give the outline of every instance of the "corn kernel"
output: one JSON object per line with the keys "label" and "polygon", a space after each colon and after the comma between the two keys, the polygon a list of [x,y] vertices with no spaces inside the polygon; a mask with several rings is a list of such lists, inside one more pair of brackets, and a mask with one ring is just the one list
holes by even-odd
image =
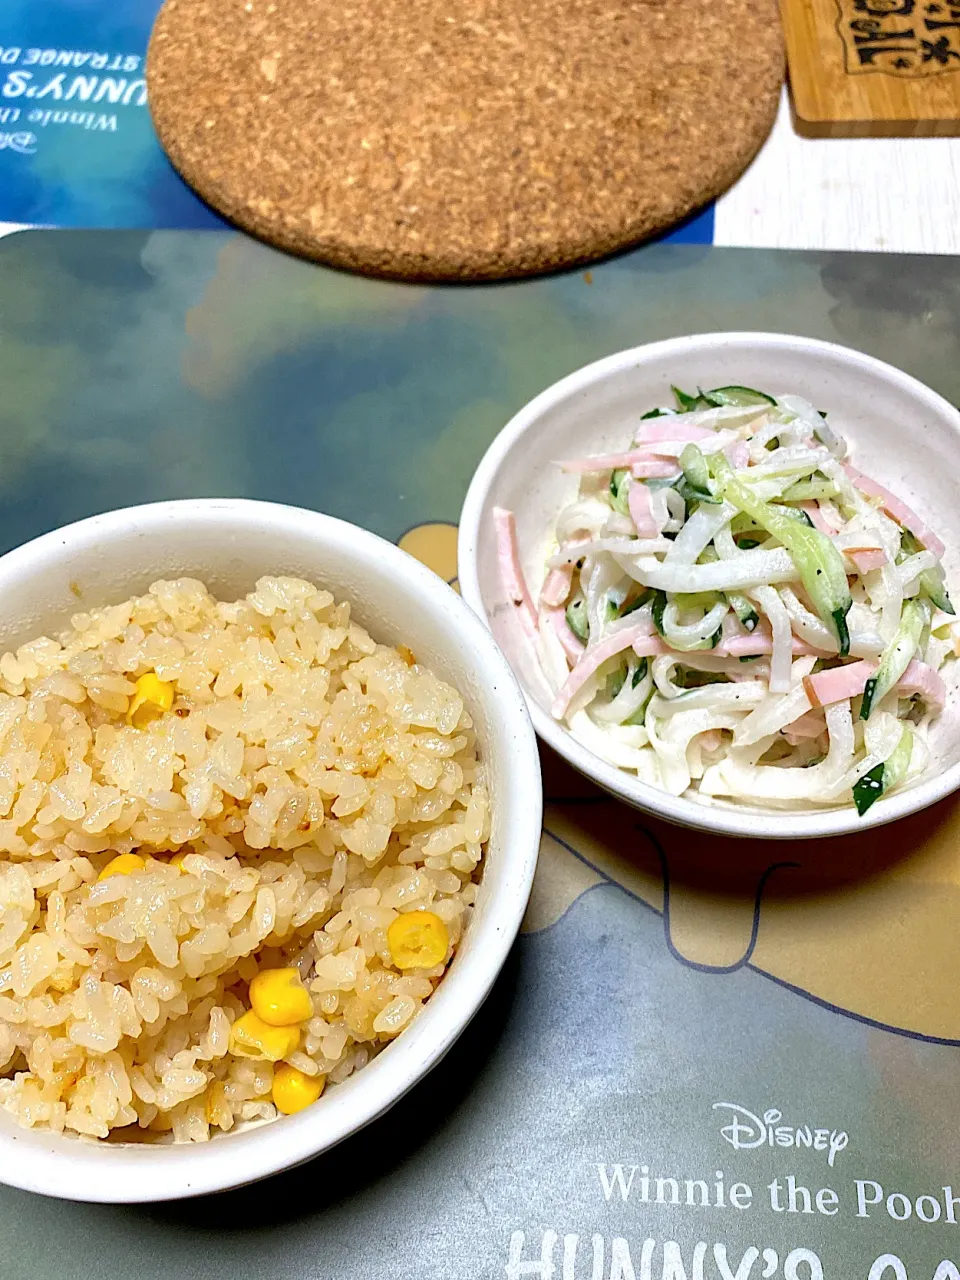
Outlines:
{"label": "corn kernel", "polygon": [[130,853],[123,853],[111,860],[99,873],[98,880],[103,880],[117,874],[125,875],[143,870],[146,864],[144,858],[136,854]]}
{"label": "corn kernel", "polygon": [[127,723],[140,730],[172,708],[174,698],[174,685],[160,680],[154,672],[147,672],[136,681],[135,691],[127,711]]}
{"label": "corn kernel", "polygon": [[313,1005],[309,993],[302,984],[298,970],[294,968],[263,969],[252,980],[249,988],[250,1002],[254,1011],[264,1022],[274,1027],[290,1026],[310,1019],[313,1015]]}
{"label": "corn kernel", "polygon": [[275,1071],[272,1092],[272,1099],[278,1110],[287,1115],[300,1111],[315,1102],[323,1092],[325,1084],[325,1075],[311,1076],[287,1064],[283,1064]]}
{"label": "corn kernel", "polygon": [[236,1056],[246,1058],[279,1061],[296,1051],[300,1038],[300,1026],[272,1027],[263,1020],[251,1009],[235,1021],[231,1029],[229,1040],[230,1051]]}
{"label": "corn kernel", "polygon": [[401,970],[434,967],[445,959],[449,944],[449,935],[444,922],[434,913],[427,911],[412,911],[398,916],[387,929],[387,941],[394,964]]}

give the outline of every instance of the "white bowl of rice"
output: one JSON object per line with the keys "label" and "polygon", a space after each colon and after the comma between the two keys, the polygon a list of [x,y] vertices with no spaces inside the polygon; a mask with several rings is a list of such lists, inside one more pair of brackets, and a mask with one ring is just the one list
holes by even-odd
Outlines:
{"label": "white bowl of rice", "polygon": [[370,533],[319,513],[245,500],[195,500],[114,511],[50,533],[0,559],[0,1180],[31,1191],[75,1200],[125,1202],[171,1199],[236,1187],[307,1160],[381,1115],[443,1057],[483,1001],[515,940],[531,886],[540,836],[541,788],[536,741],[519,686],[487,631],[447,585],[413,558]]}
{"label": "white bowl of rice", "polygon": [[668,339],[609,356],[569,375],[524,406],[494,440],[473,477],[459,524],[459,575],[464,598],[484,617],[519,678],[540,736],[580,771],[629,804],[681,825],[735,836],[779,839],[837,835],[892,821],[937,802],[960,786],[959,628],[947,589],[960,590],[960,510],[954,493],[960,458],[960,412],[904,372],[854,350],[802,337],[756,333],[718,333]]}

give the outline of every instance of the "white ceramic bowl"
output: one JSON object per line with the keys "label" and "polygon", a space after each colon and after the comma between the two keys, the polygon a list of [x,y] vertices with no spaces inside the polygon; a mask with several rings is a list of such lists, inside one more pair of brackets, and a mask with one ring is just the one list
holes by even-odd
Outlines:
{"label": "white ceramic bowl", "polygon": [[79,609],[71,585],[80,587],[85,606],[122,601],[160,577],[197,576],[224,599],[249,591],[259,575],[282,572],[313,579],[353,605],[355,616],[383,643],[407,643],[428,666],[459,688],[475,721],[490,779],[493,821],[476,911],[446,978],[415,1022],[365,1068],[299,1114],[196,1145],[166,1146],[103,1143],[23,1129],[0,1111],[0,1181],[51,1196],[87,1201],[132,1202],[178,1198],[239,1186],[304,1161],[344,1139],[388,1109],[444,1056],[486,997],[517,934],[532,882],[540,839],[541,785],[536,740],[518,684],[486,629],[449,587],[412,557],[367,531],[328,516],[284,506],[241,500],[200,500],[163,503],[112,512],[51,532],[0,558],[0,651],[58,627]]}
{"label": "white ceramic bowl", "polygon": [[691,796],[674,797],[598,759],[549,714],[552,694],[501,586],[490,512],[496,505],[515,511],[522,567],[533,592],[538,590],[557,512],[575,497],[578,479],[550,465],[552,460],[620,450],[629,442],[641,414],[654,405],[672,402],[670,388],[739,384],[801,395],[830,414],[830,420],[847,438],[857,467],[897,492],[937,530],[947,547],[944,563],[949,581],[960,588],[960,506],[956,479],[960,472],[960,413],[936,393],[899,370],[856,351],[810,339],[771,334],[719,333],[672,339],[621,352],[587,366],[550,387],[524,407],[494,440],[474,475],[462,511],[459,538],[459,578],[464,598],[484,617],[519,678],[540,736],[577,769],[629,804],[682,825],[743,837],[785,838],[827,836],[886,823],[930,805],[960,786],[960,716],[956,688],[950,687],[947,705],[931,734],[932,758],[928,769],[909,788],[877,801],[861,819],[851,804],[827,810],[780,811]]}

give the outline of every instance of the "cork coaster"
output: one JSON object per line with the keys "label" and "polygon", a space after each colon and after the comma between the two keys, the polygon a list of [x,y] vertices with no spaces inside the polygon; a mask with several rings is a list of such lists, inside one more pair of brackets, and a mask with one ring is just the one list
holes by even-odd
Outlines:
{"label": "cork coaster", "polygon": [[592,260],[660,232],[721,193],[749,163],[773,123],[784,68],[777,0],[323,0],[166,0],[153,32],[147,66],[149,101],[159,139],[185,180],[218,211],[255,235],[299,254],[348,269],[410,279],[481,279],[524,275]]}

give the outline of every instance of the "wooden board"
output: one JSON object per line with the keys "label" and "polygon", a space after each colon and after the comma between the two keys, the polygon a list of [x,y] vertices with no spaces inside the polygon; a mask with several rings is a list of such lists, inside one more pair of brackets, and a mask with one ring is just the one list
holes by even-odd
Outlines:
{"label": "wooden board", "polygon": [[786,37],[792,99],[796,124],[799,132],[816,137],[919,136],[942,135],[960,136],[960,0],[781,0]]}

